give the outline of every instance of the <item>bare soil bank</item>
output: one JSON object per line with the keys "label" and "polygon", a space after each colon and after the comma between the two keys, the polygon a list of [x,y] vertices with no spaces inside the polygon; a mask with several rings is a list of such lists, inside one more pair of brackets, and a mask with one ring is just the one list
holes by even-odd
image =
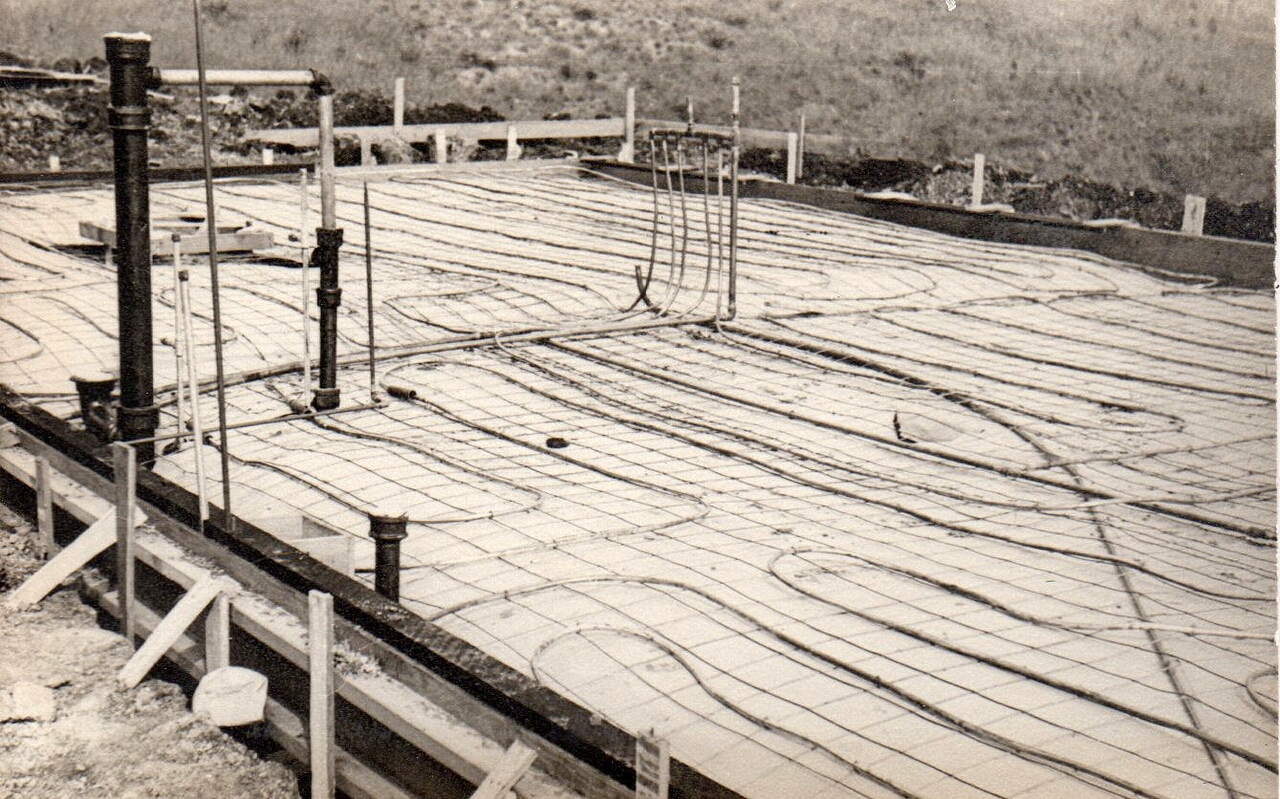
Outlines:
{"label": "bare soil bank", "polygon": [[[51,153],[59,156],[63,169],[102,169],[110,166],[110,138],[106,124],[106,87],[0,89],[0,171],[45,170]],[[1052,179],[989,160],[983,201],[1009,204],[1020,212],[1079,220],[1125,218],[1155,229],[1177,230],[1181,226],[1184,198],[1140,187],[1119,186],[1071,177]],[[953,159],[936,163],[860,156],[834,157],[809,153],[805,160],[802,184],[869,191],[886,190],[906,192],[926,201],[962,205],[968,203],[973,164]],[[234,93],[214,96],[210,111],[216,164],[258,163],[260,147],[244,140],[246,130],[315,125],[315,103],[302,92],[283,91],[272,93]],[[191,166],[199,163],[199,116],[194,91],[185,90],[153,97],[152,161],[159,166]],[[1275,201],[1237,202],[1212,196],[1208,198],[1204,234],[1266,242],[1275,242]],[[334,100],[337,125],[390,125],[392,118],[391,99],[374,92],[340,92]],[[492,121],[504,118],[492,108],[449,104],[407,106],[405,117],[407,123]],[[579,153],[609,154],[616,151],[617,143],[609,140],[548,142],[524,148],[527,156],[560,155],[569,149]],[[754,149],[743,154],[744,169],[781,178],[785,173],[785,153]],[[341,142],[336,154],[339,165],[359,163],[357,142]],[[502,145],[477,147],[470,157],[479,160],[504,157]],[[428,159],[427,145],[418,145],[416,159]],[[102,64],[92,63],[86,68],[101,71]]]}

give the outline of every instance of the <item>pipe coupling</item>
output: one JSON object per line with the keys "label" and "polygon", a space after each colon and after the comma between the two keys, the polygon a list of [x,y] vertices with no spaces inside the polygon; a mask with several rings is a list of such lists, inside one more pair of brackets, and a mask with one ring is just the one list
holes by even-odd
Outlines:
{"label": "pipe coupling", "polygon": [[338,407],[340,403],[340,389],[336,387],[329,388],[321,387],[313,388],[313,394],[312,407],[316,410],[321,411],[332,410]]}
{"label": "pipe coupling", "polygon": [[116,408],[116,424],[120,439],[125,442],[135,439],[153,437],[159,424],[159,407],[155,405],[140,407],[128,407],[121,405]]}
{"label": "pipe coupling", "polygon": [[316,291],[318,306],[323,309],[335,309],[340,306],[341,300],[342,289],[338,288],[317,288]]}
{"label": "pipe coupling", "polygon": [[143,106],[113,106],[108,109],[108,120],[109,126],[112,130],[133,131],[148,131],[150,127],[151,111],[149,107]]}

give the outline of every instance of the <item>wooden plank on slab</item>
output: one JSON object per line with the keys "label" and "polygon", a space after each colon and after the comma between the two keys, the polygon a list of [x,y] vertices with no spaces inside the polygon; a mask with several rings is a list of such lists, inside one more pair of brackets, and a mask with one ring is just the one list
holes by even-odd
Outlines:
{"label": "wooden plank on slab", "polygon": [[[258,230],[242,229],[218,232],[216,239],[217,252],[245,252],[270,248],[274,241],[272,233]],[[78,224],[81,237],[104,244],[109,248],[115,248],[116,234],[114,229],[89,221],[82,221]],[[192,234],[181,236],[181,254],[199,255],[209,253],[207,235]],[[151,243],[152,252],[168,252],[171,245],[171,237],[154,238]]]}

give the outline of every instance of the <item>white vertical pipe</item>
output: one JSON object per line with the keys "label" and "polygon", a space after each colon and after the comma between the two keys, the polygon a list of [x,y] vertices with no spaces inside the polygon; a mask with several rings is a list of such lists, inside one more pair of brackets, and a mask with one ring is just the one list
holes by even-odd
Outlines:
{"label": "white vertical pipe", "polygon": [[209,518],[209,514],[204,463],[204,435],[199,403],[199,386],[194,353],[193,316],[190,304],[189,280],[185,270],[181,270],[179,274],[180,288],[180,302],[184,324],[183,331],[188,388],[191,402],[193,431],[194,453],[197,477],[197,490],[199,506],[199,515],[202,522]]}
{"label": "white vertical pipe", "polygon": [[336,217],[334,187],[334,137],[333,94],[324,94],[319,97],[320,176],[321,198],[321,227],[328,229],[336,229]]}
{"label": "white vertical pipe", "polygon": [[183,383],[184,379],[183,330],[180,295],[181,291],[179,276],[181,268],[181,235],[175,231],[171,234],[172,250],[172,269],[173,287],[174,337],[176,398],[177,418],[176,423],[178,436],[174,443],[180,448],[184,431],[184,408]]}

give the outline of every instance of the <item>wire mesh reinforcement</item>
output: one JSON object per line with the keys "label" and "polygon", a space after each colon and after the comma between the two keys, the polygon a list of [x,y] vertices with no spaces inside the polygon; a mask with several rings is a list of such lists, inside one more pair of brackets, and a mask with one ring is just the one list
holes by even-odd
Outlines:
{"label": "wire mesh reinforcement", "polygon": [[[1269,295],[1154,277],[1094,256],[957,239],[779,202],[743,201],[737,225],[738,317],[730,323],[703,301],[717,278],[714,211],[692,192],[650,193],[556,167],[387,181],[369,185],[380,406],[230,430],[228,450],[237,513],[253,520],[306,512],[353,536],[358,576],[372,578],[366,512],[396,504],[410,517],[400,594],[408,607],[629,731],[657,729],[680,759],[746,796],[1037,796],[1272,797],[1276,795],[1274,302]],[[76,221],[111,216],[107,191],[81,189],[0,195],[0,381],[72,417],[70,373],[114,367],[114,274],[109,266],[76,250]],[[296,184],[226,180],[216,185],[220,217],[273,232],[277,251],[220,261],[231,423],[282,416],[302,388]],[[175,430],[172,290],[161,280],[153,299],[163,430]],[[349,302],[339,323],[344,397],[369,384],[365,308]],[[212,374],[209,286],[198,268],[192,274],[197,365],[205,382]],[[152,188],[156,217],[189,214],[202,198],[199,185],[163,185]],[[186,445],[156,463],[158,473],[194,486],[195,452]],[[339,185],[338,226],[363,226],[362,187]],[[363,292],[362,236],[347,236],[349,297]]]}

